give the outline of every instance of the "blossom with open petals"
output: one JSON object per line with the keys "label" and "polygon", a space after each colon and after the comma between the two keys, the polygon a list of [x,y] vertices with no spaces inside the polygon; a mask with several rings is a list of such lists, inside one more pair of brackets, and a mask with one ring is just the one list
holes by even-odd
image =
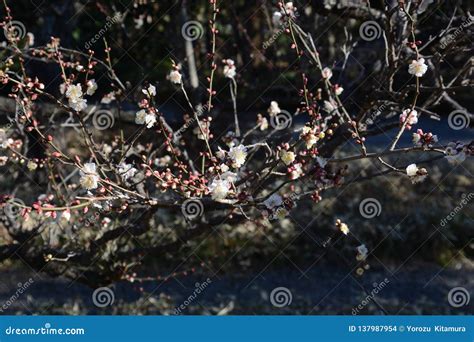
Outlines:
{"label": "blossom with open petals", "polygon": [[217,200],[221,200],[226,198],[229,192],[230,187],[230,183],[228,180],[224,179],[216,179],[209,185],[209,189],[211,193],[212,199]]}
{"label": "blossom with open petals", "polygon": [[240,144],[240,145],[233,147],[230,148],[228,155],[231,158],[233,166],[237,168],[241,167],[245,162],[246,161],[247,153],[247,149],[244,145]]}
{"label": "blossom with open petals", "polygon": [[91,190],[97,188],[98,186],[99,177],[96,170],[96,164],[94,163],[86,163],[83,168],[80,172],[81,178],[80,177],[80,182],[81,186],[88,190]]}
{"label": "blossom with open petals", "polygon": [[425,64],[425,60],[422,58],[421,58],[417,60],[413,60],[409,66],[409,71],[408,69],[409,74],[414,75],[417,77],[422,77],[426,72],[428,68],[429,67]]}

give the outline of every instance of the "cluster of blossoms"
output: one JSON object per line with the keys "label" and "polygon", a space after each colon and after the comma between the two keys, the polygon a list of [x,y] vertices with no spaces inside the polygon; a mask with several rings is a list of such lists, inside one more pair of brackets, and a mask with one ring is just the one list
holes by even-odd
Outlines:
{"label": "cluster of blossoms", "polygon": [[295,18],[297,15],[297,8],[294,6],[293,2],[285,2],[287,3],[280,2],[279,4],[280,10],[273,13],[272,19],[273,25],[278,27],[279,26],[283,23],[283,19],[287,16],[291,18]]}
{"label": "cluster of blossoms", "polygon": [[434,144],[438,142],[438,138],[437,135],[433,135],[431,132],[427,133],[424,133],[422,129],[418,129],[416,133],[413,133],[412,138],[413,143],[417,146],[430,147]]}
{"label": "cluster of blossoms", "polygon": [[[79,112],[87,108],[87,100],[82,97],[84,96],[82,86],[79,82],[75,85],[70,85],[63,83],[60,87],[60,92],[65,95],[68,100],[68,105],[76,111]],[[92,80],[87,81],[86,88],[86,95],[92,96],[98,88],[98,86],[95,80],[91,79]]]}
{"label": "cluster of blossoms", "polygon": [[407,120],[406,127],[409,131],[412,127],[412,126],[417,124],[418,122],[418,113],[416,110],[406,109],[400,115],[400,124],[403,125]]}
{"label": "cluster of blossoms", "polygon": [[410,164],[406,169],[406,173],[412,182],[414,184],[422,182],[425,180],[428,174],[427,170],[424,168],[418,168],[416,164]]}
{"label": "cluster of blossoms", "polygon": [[[135,122],[139,125],[146,125],[147,128],[152,128],[155,124],[157,120],[157,117],[155,113],[154,108],[151,108],[148,100],[143,100],[140,104],[141,110],[136,113]],[[156,96],[156,87],[150,84],[147,89],[142,89],[142,93],[146,95],[150,99]]]}

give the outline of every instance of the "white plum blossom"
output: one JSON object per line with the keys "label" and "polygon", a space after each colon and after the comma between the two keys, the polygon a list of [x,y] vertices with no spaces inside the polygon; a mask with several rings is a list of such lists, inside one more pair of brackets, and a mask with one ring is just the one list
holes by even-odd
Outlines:
{"label": "white plum blossom", "polygon": [[342,86],[336,85],[335,86],[334,91],[337,96],[339,96],[343,93],[344,89]]}
{"label": "white plum blossom", "polygon": [[79,112],[87,108],[87,101],[88,100],[81,98],[73,102],[71,102],[69,103],[70,107],[72,107],[75,111]]}
{"label": "white plum blossom", "polygon": [[61,94],[64,95],[67,89],[67,85],[66,83],[62,83],[59,88]]}
{"label": "white plum blossom", "polygon": [[73,108],[74,110],[79,112],[83,110],[87,107],[87,100],[83,99],[82,97],[83,95],[82,88],[81,84],[77,83],[79,84],[68,86],[66,91],[65,94],[68,99],[69,103],[69,106]]}
{"label": "white plum blossom", "polygon": [[461,143],[457,142],[450,142],[447,146],[445,151],[446,155],[445,156],[448,161],[449,162],[455,165],[458,164],[462,163],[466,158],[465,145]]}
{"label": "white plum blossom", "polygon": [[181,73],[177,70],[173,70],[169,73],[168,78],[172,83],[177,84],[179,84],[178,85],[182,83],[182,77]]}
{"label": "white plum blossom", "polygon": [[231,59],[227,59],[223,61],[225,63],[224,70],[223,72],[225,77],[233,79],[236,75],[236,71],[235,62]]}
{"label": "white plum blossom", "polygon": [[232,160],[232,164],[235,168],[239,168],[240,167],[245,163],[247,155],[247,149],[244,145],[240,144],[240,145],[233,147],[230,148],[228,155],[231,160]]}
{"label": "white plum blossom", "polygon": [[70,221],[71,215],[70,211],[68,210],[64,210],[66,211],[63,211],[60,218],[65,221],[68,222]]}
{"label": "white plum blossom", "polygon": [[290,151],[288,151],[284,150],[280,152],[280,157],[284,164],[288,166],[289,165],[293,163],[295,159],[295,153]]}
{"label": "white plum blossom", "polygon": [[417,59],[419,60],[413,60],[409,66],[409,71],[408,69],[409,74],[414,75],[417,77],[422,77],[426,72],[428,68],[429,67],[425,64],[425,60],[422,58]]}
{"label": "white plum blossom", "polygon": [[332,78],[333,74],[331,69],[327,67],[325,67],[322,71],[322,76],[324,79],[328,79],[328,80]]}
{"label": "white plum blossom", "polygon": [[411,180],[413,184],[419,183],[424,181],[428,174],[427,170],[423,168],[419,169],[416,164],[411,164],[406,168],[406,172],[408,176]]}
{"label": "white plum blossom", "polygon": [[230,186],[231,185],[229,181],[224,179],[214,179],[212,183],[209,185],[209,189],[211,193],[212,199],[217,200],[221,200],[226,198],[229,192]]}
{"label": "white plum blossom", "polygon": [[262,203],[267,207],[267,208],[271,210],[276,207],[282,206],[283,204],[283,200],[281,196],[275,193],[276,194],[273,194]]}
{"label": "white plum blossom", "polygon": [[7,137],[6,131],[4,129],[0,129],[0,148],[5,149],[9,147],[13,142],[13,139]]}
{"label": "white plum blossom", "polygon": [[118,165],[118,172],[122,179],[125,181],[131,178],[133,178],[138,171],[136,168],[134,168],[132,164],[122,163]]}
{"label": "white plum blossom", "polygon": [[156,96],[156,87],[150,84],[148,88],[146,89],[142,89],[142,91],[145,95],[153,97]]}
{"label": "white plum blossom", "polygon": [[107,94],[101,99],[101,103],[105,104],[109,104],[116,99],[115,94],[114,92],[111,92]]}
{"label": "white plum blossom", "polygon": [[156,122],[156,117],[154,114],[150,113],[149,113],[143,109],[136,113],[135,122],[140,125],[146,124],[147,128],[152,128]]}
{"label": "white plum blossom", "polygon": [[368,255],[368,250],[364,243],[363,245],[358,246],[357,249],[357,253],[358,253],[356,258],[358,261],[362,261],[366,259]]}
{"label": "white plum blossom", "polygon": [[270,108],[269,106],[268,112],[270,116],[274,116],[282,112],[279,106],[278,102],[274,101],[271,101]]}
{"label": "white plum blossom", "polygon": [[98,86],[95,80],[96,79],[92,79],[87,82],[87,87],[86,94],[90,96],[91,96],[95,93],[98,88]]}
{"label": "white plum blossom", "polygon": [[412,125],[414,125],[418,123],[418,113],[416,110],[406,109],[400,115],[400,121],[402,124],[406,121],[404,120],[408,120],[407,124],[407,128],[410,129]]}
{"label": "white plum blossom", "polygon": [[83,168],[80,172],[81,177],[80,179],[80,183],[82,187],[88,190],[96,189],[98,186],[99,177],[96,170],[96,164],[94,163],[86,163]]}
{"label": "white plum blossom", "polygon": [[83,95],[82,88],[81,84],[77,83],[79,84],[68,86],[66,90],[66,96],[70,101],[74,101],[82,97]]}
{"label": "white plum blossom", "polygon": [[290,174],[290,178],[293,180],[300,178],[303,174],[303,171],[302,164],[300,163],[296,164],[294,164],[291,168]]}
{"label": "white plum blossom", "polygon": [[282,23],[282,13],[278,11],[275,11],[272,16],[272,22],[274,26],[280,26]]}
{"label": "white plum blossom", "polygon": [[324,103],[324,107],[323,108],[326,112],[330,113],[337,109],[337,107],[333,102],[327,101],[325,99]]}

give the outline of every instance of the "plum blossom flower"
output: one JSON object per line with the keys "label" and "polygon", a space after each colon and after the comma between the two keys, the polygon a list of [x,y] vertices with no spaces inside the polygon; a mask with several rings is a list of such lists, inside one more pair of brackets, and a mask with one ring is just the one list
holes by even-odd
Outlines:
{"label": "plum blossom flower", "polygon": [[147,89],[142,89],[142,93],[146,94],[145,95],[153,97],[156,96],[156,87],[150,84]]}
{"label": "plum blossom flower", "polygon": [[221,200],[226,198],[229,192],[230,186],[231,185],[229,181],[224,179],[214,179],[212,183],[210,184],[209,189],[211,193],[212,199],[217,200]]}
{"label": "plum blossom flower", "polygon": [[343,87],[338,85],[337,83],[334,87],[334,91],[337,96],[339,96],[343,93],[344,89]]}
{"label": "plum blossom flower", "polygon": [[80,182],[81,186],[88,190],[96,189],[98,186],[99,177],[96,170],[96,164],[94,163],[86,163],[83,168],[80,172],[81,178],[80,177]]}
{"label": "plum blossom flower", "polygon": [[235,147],[231,147],[228,154],[231,160],[234,167],[238,168],[242,166],[245,163],[247,155],[247,148],[243,145],[241,144]]}
{"label": "plum blossom flower", "polygon": [[406,109],[400,115],[400,123],[403,124],[404,124],[405,121],[408,120],[406,127],[409,131],[412,127],[412,125],[414,125],[418,123],[418,114],[416,110]]}
{"label": "plum blossom flower", "polygon": [[300,163],[292,165],[289,169],[290,177],[293,180],[300,178],[303,174],[302,164]]}
{"label": "plum blossom flower", "polygon": [[277,11],[275,11],[272,16],[272,22],[274,26],[280,26],[282,22],[282,16],[283,16],[281,12]]}
{"label": "plum blossom flower", "polygon": [[368,250],[364,243],[356,248],[358,253],[356,257],[357,260],[360,261],[366,260],[366,259],[368,255]]}
{"label": "plum blossom flower", "polygon": [[318,142],[319,138],[315,133],[315,130],[312,128],[308,126],[305,126],[302,131],[301,138],[305,141],[306,145],[306,148],[309,149],[315,145]]}
{"label": "plum blossom flower", "polygon": [[295,159],[295,153],[291,151],[282,150],[280,153],[280,157],[284,164],[288,166],[289,165],[293,163]]}
{"label": "plum blossom flower", "polygon": [[278,102],[274,101],[271,101],[270,108],[269,106],[268,112],[270,116],[274,116],[282,112],[279,106]]}
{"label": "plum blossom flower", "polygon": [[408,69],[409,74],[414,75],[417,77],[422,77],[426,72],[428,68],[429,67],[425,64],[425,60],[422,58],[417,59],[419,60],[413,60],[409,66],[409,71]]}
{"label": "plum blossom flower", "polygon": [[75,101],[69,103],[70,107],[74,109],[75,111],[80,112],[85,109],[87,108],[87,100],[82,98],[79,99]]}
{"label": "plum blossom flower", "polygon": [[105,104],[109,104],[116,99],[115,94],[114,92],[111,92],[107,94],[101,99],[101,103]]}
{"label": "plum blossom flower", "polygon": [[172,83],[179,85],[182,83],[182,74],[177,70],[173,70],[169,73],[168,78]]}
{"label": "plum blossom flower", "polygon": [[75,85],[71,85],[67,87],[66,93],[65,93],[67,98],[71,101],[75,101],[83,96],[82,87],[79,83]]}
{"label": "plum blossom flower", "polygon": [[337,109],[337,105],[331,101],[332,102],[324,100],[324,106],[323,108],[326,112],[331,113],[335,110]]}
{"label": "plum blossom flower", "polygon": [[223,61],[225,63],[224,70],[223,72],[225,77],[233,79],[236,75],[236,71],[235,62],[231,59],[227,59]]}
{"label": "plum blossom flower", "polygon": [[411,164],[406,168],[406,172],[408,176],[411,180],[413,184],[419,183],[424,181],[427,176],[428,173],[426,169],[424,168],[419,169],[416,164]]}
{"label": "plum blossom flower", "polygon": [[92,79],[87,82],[87,87],[86,94],[90,96],[91,96],[95,93],[98,88],[98,86],[95,80],[96,79]]}
{"label": "plum blossom flower", "polygon": [[336,227],[338,227],[341,232],[345,235],[348,235],[349,231],[350,232],[349,228],[346,223],[344,223],[339,219],[337,219],[336,222]]}
{"label": "plum blossom flower", "polygon": [[454,164],[454,165],[462,163],[466,158],[466,149],[465,145],[459,142],[450,142],[447,146],[445,151],[446,155],[445,156],[449,163]]}
{"label": "plum blossom flower", "polygon": [[136,168],[134,168],[132,164],[122,163],[118,165],[118,172],[122,179],[125,181],[131,178],[133,178],[138,171]]}
{"label": "plum blossom flower", "polygon": [[332,70],[330,68],[326,67],[322,70],[322,76],[324,79],[328,79],[329,81],[333,75]]}
{"label": "plum blossom flower", "polygon": [[155,115],[151,113],[146,113],[148,112],[143,109],[139,111],[136,114],[135,122],[140,125],[145,124],[146,124],[147,128],[152,128],[156,122],[156,117]]}
{"label": "plum blossom flower", "polygon": [[77,83],[79,84],[68,86],[66,91],[65,94],[68,99],[69,105],[71,107],[76,111],[79,112],[83,110],[87,107],[87,100],[83,99],[82,97],[83,95],[82,88],[81,84]]}
{"label": "plum blossom flower", "polygon": [[273,194],[262,203],[267,207],[267,208],[271,210],[275,208],[283,205],[283,200],[281,196],[275,193],[276,194]]}
{"label": "plum blossom flower", "polygon": [[260,130],[260,131],[264,131],[264,130],[268,129],[269,125],[269,124],[268,120],[263,116],[264,115],[258,114],[257,119],[257,123]]}
{"label": "plum blossom flower", "polygon": [[9,147],[13,142],[13,139],[7,137],[6,131],[4,129],[0,129],[0,148],[5,149]]}

